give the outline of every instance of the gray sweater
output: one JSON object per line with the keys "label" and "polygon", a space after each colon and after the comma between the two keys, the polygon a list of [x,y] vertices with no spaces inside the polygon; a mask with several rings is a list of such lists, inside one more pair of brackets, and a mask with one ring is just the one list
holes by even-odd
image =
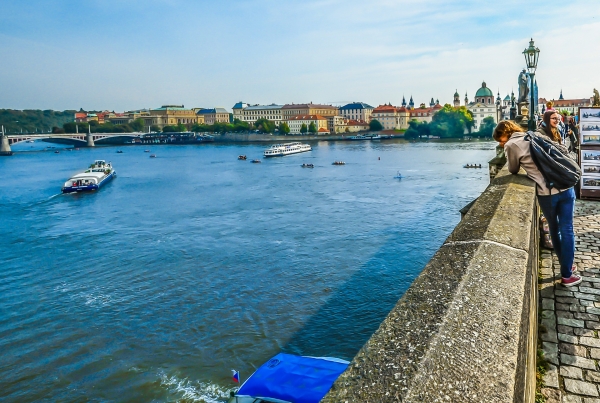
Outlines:
{"label": "gray sweater", "polygon": [[537,194],[541,196],[546,196],[552,194],[556,194],[562,191],[554,188],[550,191],[546,186],[543,176],[535,164],[530,153],[530,145],[529,141],[524,140],[526,133],[514,133],[505,145],[505,154],[507,158],[508,170],[513,174],[517,174],[521,166],[524,170],[529,178],[536,182]]}

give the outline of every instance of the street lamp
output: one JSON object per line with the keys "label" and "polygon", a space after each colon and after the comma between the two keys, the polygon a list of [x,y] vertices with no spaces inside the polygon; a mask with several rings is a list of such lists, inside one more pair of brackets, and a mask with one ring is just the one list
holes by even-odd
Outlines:
{"label": "street lamp", "polygon": [[529,111],[529,130],[535,130],[536,126],[534,112],[535,101],[534,98],[534,77],[537,66],[540,50],[534,46],[534,42],[532,38],[530,42],[528,47],[523,52],[525,58],[530,80],[530,95],[531,99]]}
{"label": "street lamp", "polygon": [[498,93],[496,101],[496,105],[497,119],[496,123],[498,124],[500,121],[500,114],[501,106],[500,108],[501,102],[501,100],[499,90]]}

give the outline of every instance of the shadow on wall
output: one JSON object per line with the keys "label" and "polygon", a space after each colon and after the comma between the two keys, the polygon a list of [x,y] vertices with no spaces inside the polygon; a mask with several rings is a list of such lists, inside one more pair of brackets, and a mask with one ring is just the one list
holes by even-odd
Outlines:
{"label": "shadow on wall", "polygon": [[[330,356],[351,360],[369,339],[442,244],[458,222],[459,214],[457,210],[455,222],[449,222],[434,227],[425,225],[417,220],[399,228],[391,228],[387,230],[387,239],[376,254],[370,259],[345,283],[336,290],[326,304],[321,307],[289,341],[283,348],[283,352],[312,356]],[[430,214],[437,213],[431,210]]]}

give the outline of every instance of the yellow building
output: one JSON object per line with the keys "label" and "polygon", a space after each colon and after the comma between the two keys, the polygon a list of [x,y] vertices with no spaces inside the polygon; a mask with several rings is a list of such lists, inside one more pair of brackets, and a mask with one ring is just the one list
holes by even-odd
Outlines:
{"label": "yellow building", "polygon": [[191,125],[199,123],[196,113],[191,109],[187,109],[182,105],[165,105],[160,108],[150,110],[149,116],[139,116],[145,120],[155,122],[148,125],[156,125],[162,128],[168,125],[176,125],[180,124],[187,125]]}
{"label": "yellow building", "polygon": [[311,123],[314,123],[318,134],[329,134],[327,118],[323,116],[319,115],[299,115],[287,119],[287,123],[290,129],[290,134],[300,134],[303,123],[308,129]]}
{"label": "yellow building", "polygon": [[334,106],[330,105],[325,105],[315,104],[309,103],[311,104],[287,104],[282,107],[282,111],[283,119],[287,120],[293,117],[301,115],[316,115],[325,116],[334,115],[332,116],[338,115],[338,108]]}
{"label": "yellow building", "polygon": [[204,121],[204,123],[208,125],[212,125],[216,123],[230,123],[230,116],[228,111],[223,108],[216,108],[206,109],[206,108],[198,110],[196,113],[196,116],[201,117]]}

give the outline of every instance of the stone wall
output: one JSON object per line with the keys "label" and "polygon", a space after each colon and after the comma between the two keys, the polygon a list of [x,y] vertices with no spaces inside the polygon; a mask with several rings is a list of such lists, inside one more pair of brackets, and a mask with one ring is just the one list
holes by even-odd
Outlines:
{"label": "stone wall", "polygon": [[504,168],[477,200],[371,338],[362,348],[322,401],[326,403],[355,402],[533,402],[535,393],[535,368],[537,328],[537,284],[538,250],[537,209],[534,184],[524,174],[512,175]]}

